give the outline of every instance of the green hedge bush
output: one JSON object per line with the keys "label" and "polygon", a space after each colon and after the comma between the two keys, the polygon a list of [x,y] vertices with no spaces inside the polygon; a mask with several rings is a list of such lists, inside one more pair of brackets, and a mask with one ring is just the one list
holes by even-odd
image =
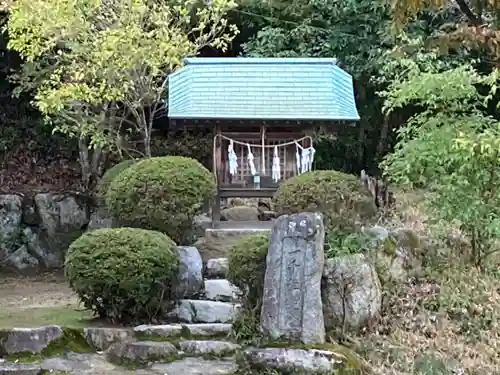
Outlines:
{"label": "green hedge bush", "polygon": [[120,162],[107,170],[106,171],[98,182],[96,188],[96,194],[99,200],[104,201],[110,184],[120,173],[129,167],[139,161],[134,159],[125,160]]}
{"label": "green hedge bush", "polygon": [[97,315],[110,321],[123,323],[149,321],[162,314],[163,301],[168,300],[170,296],[171,281],[178,271],[179,261],[175,243],[166,235],[158,232],[133,228],[117,228],[113,229],[99,229],[85,233],[70,245],[65,259],[65,274],[71,287],[76,293],[85,307]]}
{"label": "green hedge bush", "polygon": [[264,281],[266,266],[266,260],[269,244],[269,234],[256,233],[251,235],[246,236],[237,242],[232,248],[229,255],[228,270],[227,279],[242,291],[243,295],[243,301],[246,308],[253,309],[259,309],[261,304],[264,285]]}
{"label": "green hedge bush", "polygon": [[179,244],[186,244],[191,238],[194,217],[201,212],[205,202],[213,197],[215,193],[215,183],[213,175],[195,159],[178,156],[148,158],[136,163],[123,171],[111,182],[106,195],[106,205],[110,213],[122,226],[139,227],[164,232]]}
{"label": "green hedge bush", "polygon": [[352,229],[358,221],[364,222],[376,216],[377,210],[374,200],[369,192],[355,176],[331,170],[307,172],[284,181],[273,199],[273,206],[278,215],[285,214],[290,214],[308,211],[324,213],[325,227],[327,232],[337,229]]}

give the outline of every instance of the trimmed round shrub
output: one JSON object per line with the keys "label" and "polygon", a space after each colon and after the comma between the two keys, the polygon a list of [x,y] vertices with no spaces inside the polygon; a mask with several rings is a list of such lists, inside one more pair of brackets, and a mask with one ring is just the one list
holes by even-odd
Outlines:
{"label": "trimmed round shrub", "polygon": [[266,260],[269,244],[269,234],[256,233],[246,236],[237,242],[232,248],[229,255],[228,270],[227,279],[242,291],[245,307],[249,309],[260,309],[262,299],[266,266]]}
{"label": "trimmed round shrub", "polygon": [[134,159],[125,160],[120,162],[107,170],[106,171],[98,182],[96,188],[96,192],[99,199],[104,201],[108,188],[110,184],[115,178],[119,174],[126,169],[138,161]]}
{"label": "trimmed round shrub", "polygon": [[165,233],[179,244],[187,244],[192,234],[194,217],[201,212],[205,202],[213,197],[215,193],[215,183],[213,175],[195,159],[178,156],[148,158],[138,162],[121,172],[112,180],[106,195],[106,205],[110,213],[123,226],[137,227],[160,231]]}
{"label": "trimmed round shrub", "polygon": [[179,264],[179,256],[176,249],[176,244],[165,234],[148,230],[132,228],[116,228],[112,229],[99,229],[85,233],[70,245],[65,260],[65,274],[71,287],[76,293],[86,309],[93,311],[96,315],[114,322],[129,322],[150,321],[163,313],[162,307],[164,301],[169,299],[171,292],[171,280],[177,275]]}
{"label": "trimmed round shrub", "polygon": [[292,214],[302,212],[321,212],[324,216],[326,232],[340,228],[345,229],[352,229],[358,221],[364,222],[376,216],[377,210],[374,200],[369,192],[355,176],[332,170],[307,172],[284,181],[273,199],[273,206],[278,215],[285,214]]}

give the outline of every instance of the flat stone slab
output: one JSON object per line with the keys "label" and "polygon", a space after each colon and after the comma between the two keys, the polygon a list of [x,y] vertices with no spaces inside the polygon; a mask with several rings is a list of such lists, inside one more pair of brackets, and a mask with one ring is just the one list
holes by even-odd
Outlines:
{"label": "flat stone slab", "polygon": [[157,372],[150,369],[140,369],[128,370],[120,366],[115,365],[107,361],[104,355],[92,353],[83,354],[73,353],[68,353],[61,357],[47,359],[40,364],[4,363],[0,363],[0,375],[46,375],[50,374],[89,375],[164,375],[164,373]]}
{"label": "flat stone slab", "polygon": [[232,375],[236,372],[238,367],[233,360],[206,360],[198,358],[188,358],[183,359],[166,364],[155,364],[150,368],[154,371],[160,374],[177,375]]}
{"label": "flat stone slab", "polygon": [[94,328],[84,328],[84,336],[87,342],[96,350],[101,351],[108,349],[111,345],[117,342],[133,341],[135,339],[134,330],[130,329],[114,328],[103,328],[98,327]]}
{"label": "flat stone slab", "polygon": [[0,363],[0,375],[38,375],[41,373],[42,369],[40,365],[34,364],[7,363]]}
{"label": "flat stone slab", "polygon": [[183,351],[185,355],[190,356],[205,356],[205,355],[221,357],[224,356],[232,355],[238,350],[242,347],[239,345],[224,341],[195,340],[188,340],[179,342],[179,348]]}
{"label": "flat stone slab", "polygon": [[204,280],[204,292],[206,300],[225,302],[238,302],[239,300],[240,290],[235,286],[225,279],[218,279],[214,280]]}
{"label": "flat stone slab", "polygon": [[154,337],[162,337],[166,338],[171,337],[183,337],[188,338],[192,336],[201,337],[206,337],[221,336],[229,334],[231,330],[231,324],[227,323],[201,323],[197,324],[179,324],[157,325],[142,325],[134,328],[134,333]]}
{"label": "flat stone slab", "polygon": [[169,317],[185,323],[228,323],[232,322],[240,307],[240,305],[231,303],[211,301],[193,300],[180,300],[177,306],[169,315]]}
{"label": "flat stone slab", "polygon": [[0,330],[0,337],[3,337],[0,341],[0,357],[4,355],[27,352],[36,353],[41,353],[49,344],[63,336],[63,332],[60,326],[51,325],[37,328],[16,328]]}
{"label": "flat stone slab", "polygon": [[251,367],[257,369],[268,369],[282,371],[288,373],[300,372],[302,374],[321,374],[332,373],[338,369],[345,368],[346,359],[343,355],[329,351],[282,348],[264,348],[262,349],[249,349],[244,352],[244,358]]}
{"label": "flat stone slab", "polygon": [[141,364],[145,364],[149,362],[160,361],[170,357],[179,355],[177,348],[171,342],[145,341],[133,342],[117,343],[111,346],[106,352],[107,357],[111,362],[118,363],[124,360],[129,360]]}

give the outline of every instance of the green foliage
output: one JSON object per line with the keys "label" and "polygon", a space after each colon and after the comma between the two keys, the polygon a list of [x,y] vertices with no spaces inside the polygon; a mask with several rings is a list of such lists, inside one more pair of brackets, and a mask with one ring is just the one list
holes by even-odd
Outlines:
{"label": "green foliage", "polygon": [[325,237],[325,254],[327,258],[331,258],[363,252],[365,250],[369,240],[368,236],[361,232],[351,232],[335,228],[335,229],[328,232]]}
{"label": "green foliage", "polygon": [[317,211],[324,214],[326,233],[339,229],[346,230],[354,228],[358,222],[364,222],[375,217],[377,211],[374,201],[369,192],[355,176],[335,171],[313,171],[296,176],[283,182],[273,199],[274,210],[279,214],[290,214],[308,211]]}
{"label": "green foliage", "polygon": [[96,314],[113,322],[135,322],[143,320],[150,321],[161,314],[164,301],[170,297],[171,280],[176,275],[179,261],[174,242],[162,233],[142,229],[128,228],[118,228],[116,229],[99,229],[85,233],[70,245],[65,262],[65,274],[71,287],[76,293],[86,309],[91,310]]}
{"label": "green foliage", "polygon": [[232,324],[230,337],[241,345],[259,345],[264,338],[260,329],[260,311],[246,307],[239,310]]}
{"label": "green foliage", "polygon": [[21,89],[35,93],[34,105],[45,115],[55,131],[59,131],[71,137],[90,139],[91,147],[113,147],[115,138],[124,124],[140,133],[143,139],[146,157],[151,155],[150,145],[153,120],[164,107],[164,103],[167,75],[181,65],[184,57],[196,55],[202,47],[210,46],[224,50],[237,32],[235,25],[229,25],[224,15],[237,5],[233,0],[220,0],[206,4],[196,0],[180,1],[110,0],[105,3],[88,0],[18,0],[10,7],[8,24],[9,48],[19,53],[26,60],[20,73],[16,77]]}
{"label": "green foliage", "polygon": [[183,156],[195,159],[208,168],[212,168],[213,158],[213,135],[211,129],[196,129],[196,131],[189,132],[171,132],[167,135],[163,137],[155,137],[152,141],[152,152],[153,156],[159,156],[172,155]]}
{"label": "green foliage", "polygon": [[470,66],[464,66],[436,73],[423,72],[417,69],[410,72],[405,80],[396,80],[384,94],[386,98],[386,107],[388,111],[411,105],[421,106],[424,110],[410,118],[406,126],[398,132],[399,141],[393,153],[386,157],[382,165],[387,175],[396,183],[409,184],[426,187],[429,191],[427,202],[437,217],[445,222],[459,224],[468,236],[472,247],[471,260],[477,264],[481,264],[486,256],[497,249],[494,240],[500,236],[500,196],[497,190],[500,180],[498,169],[500,146],[500,124],[494,119],[485,115],[483,105],[485,98],[477,91],[477,84],[490,82],[484,79]]}
{"label": "green foliage", "polygon": [[260,26],[257,34],[246,43],[243,48],[246,55],[265,57],[273,56],[280,57],[337,57],[357,79],[363,75],[369,75],[376,67],[375,63],[377,58],[383,51],[384,43],[388,42],[386,28],[390,19],[388,6],[381,2],[340,0],[336,2],[300,0],[288,1],[257,2],[252,0],[243,2],[243,9],[262,17],[248,16],[249,21]]}
{"label": "green foliage", "polygon": [[243,294],[244,307],[254,311],[258,315],[260,311],[264,286],[264,281],[266,266],[266,260],[269,244],[269,238],[268,234],[257,233],[245,237],[236,243],[231,250],[229,257],[228,273],[227,277],[229,281],[239,288]]}
{"label": "green foliage", "polygon": [[156,230],[166,233],[179,244],[187,243],[190,239],[194,216],[201,212],[204,203],[213,198],[215,191],[215,184],[213,175],[196,160],[178,156],[167,156],[146,159],[134,164],[120,173],[110,184],[106,196],[106,205],[111,213],[122,225]]}
{"label": "green foliage", "polygon": [[446,365],[443,361],[438,358],[434,356],[422,354],[418,356],[415,360],[413,367],[414,367],[414,375],[450,375],[453,373],[447,369]]}
{"label": "green foliage", "polygon": [[99,199],[104,200],[106,196],[110,183],[124,170],[138,161],[134,159],[130,159],[126,160],[120,162],[107,170],[101,178],[97,184],[96,189],[97,195]]}

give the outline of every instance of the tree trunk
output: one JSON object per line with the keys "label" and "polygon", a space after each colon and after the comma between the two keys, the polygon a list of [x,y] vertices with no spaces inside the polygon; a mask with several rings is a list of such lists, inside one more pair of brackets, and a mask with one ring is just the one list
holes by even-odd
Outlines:
{"label": "tree trunk", "polygon": [[81,166],[82,180],[84,189],[87,191],[91,190],[95,181],[98,179],[101,173],[102,166],[103,152],[101,148],[91,149],[89,148],[88,141],[86,137],[80,137],[79,142],[79,161]]}
{"label": "tree trunk", "polygon": [[90,183],[91,179],[91,164],[89,156],[89,150],[87,141],[85,137],[80,137],[78,142],[79,146],[79,160],[81,167],[82,179],[83,185],[85,190],[89,190]]}
{"label": "tree trunk", "polygon": [[390,126],[390,122],[388,116],[384,117],[383,125],[381,131],[380,136],[377,147],[375,157],[378,162],[381,158],[382,158],[384,153],[387,148],[387,141],[389,132],[391,127]]}

